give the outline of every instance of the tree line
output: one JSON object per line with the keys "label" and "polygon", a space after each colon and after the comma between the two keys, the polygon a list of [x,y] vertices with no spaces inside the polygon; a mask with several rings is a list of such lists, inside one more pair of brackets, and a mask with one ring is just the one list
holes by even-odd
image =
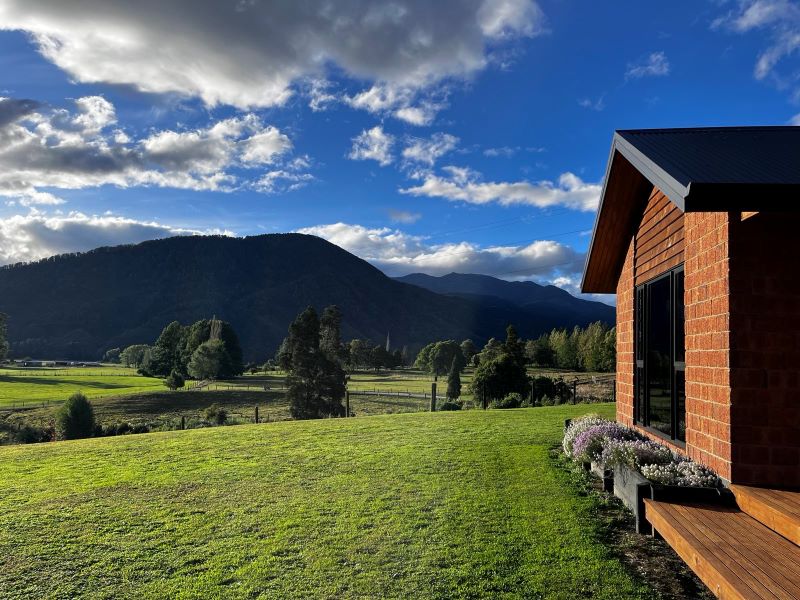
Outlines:
{"label": "tree line", "polygon": [[141,375],[164,378],[168,387],[175,389],[183,387],[187,376],[198,380],[217,379],[226,379],[241,375],[244,371],[242,352],[237,334],[229,323],[213,318],[200,320],[186,327],[175,320],[165,327],[153,345],[137,344],[129,346],[122,350],[112,349],[107,352],[104,359],[137,369]]}

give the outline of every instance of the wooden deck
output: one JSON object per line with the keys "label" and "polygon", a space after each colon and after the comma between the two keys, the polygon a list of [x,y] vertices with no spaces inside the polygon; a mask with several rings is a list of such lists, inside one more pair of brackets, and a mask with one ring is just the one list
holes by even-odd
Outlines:
{"label": "wooden deck", "polygon": [[734,507],[663,502],[645,499],[646,517],[653,527],[695,572],[717,597],[724,599],[756,600],[761,599],[800,599],[800,547],[747,514]]}
{"label": "wooden deck", "polygon": [[730,488],[736,497],[737,503],[741,510],[772,529],[796,544],[800,546],[800,491],[781,490],[739,485],[731,485]]}

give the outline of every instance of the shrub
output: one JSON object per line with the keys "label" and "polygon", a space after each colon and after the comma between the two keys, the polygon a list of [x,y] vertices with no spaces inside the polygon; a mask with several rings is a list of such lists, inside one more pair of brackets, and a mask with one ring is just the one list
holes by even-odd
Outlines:
{"label": "shrub", "polygon": [[93,407],[84,394],[79,392],[72,395],[60,408],[56,415],[55,424],[56,435],[58,439],[65,440],[86,438],[91,437],[95,429],[95,420]]}
{"label": "shrub", "polygon": [[603,449],[599,461],[608,468],[620,465],[624,465],[637,470],[646,465],[666,464],[673,460],[673,453],[666,447],[654,441],[637,439],[633,440],[609,440]]}
{"label": "shrub", "polygon": [[[565,430],[565,432],[562,445],[565,453],[568,457],[573,457],[573,444],[576,437],[587,429],[596,425],[611,422],[603,419],[596,414],[589,414],[579,418],[573,419]],[[542,406],[553,406],[552,398],[546,396],[541,399]]]}
{"label": "shrub", "polygon": [[601,460],[601,456],[604,448],[611,440],[629,440],[640,439],[640,435],[633,430],[618,423],[607,421],[588,428],[576,436],[572,446],[573,458],[578,461],[592,462]]}
{"label": "shrub", "polygon": [[461,404],[457,402],[451,401],[447,401],[440,405],[438,410],[443,411],[452,411],[461,410],[462,408]]}
{"label": "shrub", "polygon": [[181,373],[174,368],[164,382],[165,384],[170,390],[174,391],[185,386],[185,379]]}
{"label": "shrub", "polygon": [[522,401],[522,395],[516,392],[512,392],[501,399],[493,400],[490,407],[498,409],[520,408]]}
{"label": "shrub", "polygon": [[216,403],[211,405],[204,410],[204,416],[207,421],[214,423],[218,425],[222,425],[226,423],[228,418],[227,411]]}
{"label": "shrub", "polygon": [[546,395],[541,398],[540,403],[541,406],[554,406],[555,404],[554,399],[551,397]]}
{"label": "shrub", "polygon": [[656,483],[689,487],[717,487],[721,484],[719,478],[711,469],[675,454],[672,462],[665,464],[645,465],[641,467],[641,472],[644,477]]}
{"label": "shrub", "polygon": [[14,434],[14,438],[18,443],[23,444],[36,443],[50,441],[52,438],[52,432],[45,429],[32,426],[27,424],[20,427],[20,429]]}

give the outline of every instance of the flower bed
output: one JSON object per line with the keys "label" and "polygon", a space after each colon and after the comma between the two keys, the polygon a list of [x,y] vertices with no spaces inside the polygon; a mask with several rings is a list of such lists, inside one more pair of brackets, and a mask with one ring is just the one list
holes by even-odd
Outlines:
{"label": "flower bed", "polygon": [[627,426],[591,415],[566,423],[563,444],[565,454],[575,461],[585,465],[590,464],[593,472],[603,475],[605,489],[612,487],[608,473],[613,470],[613,491],[636,516],[636,530],[647,534],[651,528],[644,518],[644,498],[671,500],[687,500],[709,502],[729,502],[732,495],[723,487],[720,479],[712,470],[673,451],[664,445],[645,437],[637,431]]}

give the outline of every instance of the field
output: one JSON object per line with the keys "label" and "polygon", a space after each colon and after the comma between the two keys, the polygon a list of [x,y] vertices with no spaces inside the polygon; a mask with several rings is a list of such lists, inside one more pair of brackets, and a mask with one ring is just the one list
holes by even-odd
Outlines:
{"label": "field", "polygon": [[626,571],[599,540],[595,498],[578,492],[567,473],[554,462],[549,449],[559,441],[564,419],[591,410],[612,414],[613,405],[574,406],[531,409],[426,413],[215,428],[0,448],[0,588],[6,598],[48,597],[199,598],[300,598],[305,597],[368,598],[621,598],[651,597],[651,592]]}
{"label": "field", "polygon": [[0,408],[21,407],[51,402],[60,402],[79,390],[91,399],[165,389],[161,379],[138,376],[134,370],[121,367],[40,369],[17,369],[0,367]]}

